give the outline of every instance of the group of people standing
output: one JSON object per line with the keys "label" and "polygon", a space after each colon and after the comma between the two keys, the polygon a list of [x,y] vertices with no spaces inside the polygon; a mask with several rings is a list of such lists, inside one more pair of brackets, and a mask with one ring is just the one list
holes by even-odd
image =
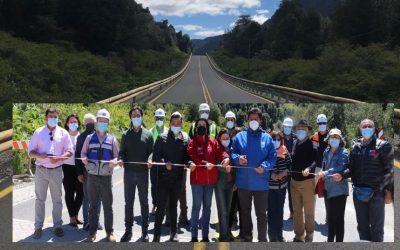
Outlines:
{"label": "group of people standing", "polygon": [[[81,223],[88,232],[87,242],[95,242],[97,230],[103,228],[99,223],[100,210],[103,206],[106,240],[116,242],[113,227],[113,203],[112,180],[113,169],[117,166],[124,168],[125,232],[119,241],[126,242],[132,240],[133,208],[137,187],[141,212],[141,241],[148,242],[149,215],[153,214],[155,218],[153,242],[159,242],[164,216],[170,229],[170,242],[178,242],[177,225],[190,226],[192,242],[197,242],[200,225],[202,242],[210,242],[209,233],[212,197],[215,192],[218,216],[219,241],[234,241],[231,231],[235,221],[239,221],[239,241],[253,242],[252,206],[254,202],[259,242],[284,242],[283,231],[284,204],[288,193],[290,216],[293,220],[295,242],[312,242],[314,234],[316,190],[321,189],[325,200],[328,241],[343,241],[346,200],[349,193],[348,177],[352,179],[354,203],[360,240],[383,241],[384,216],[385,206],[393,201],[393,148],[387,141],[376,138],[374,121],[367,119],[362,120],[359,126],[361,137],[354,140],[349,154],[345,147],[346,142],[340,130],[335,128],[328,130],[328,119],[323,113],[317,116],[318,131],[311,136],[312,127],[303,119],[294,124],[291,118],[284,119],[282,131],[262,129],[262,111],[254,107],[247,114],[247,128],[237,128],[235,113],[228,111],[225,115],[225,127],[218,130],[216,123],[209,119],[210,108],[205,102],[199,106],[199,117],[191,126],[189,133],[182,131],[183,117],[178,111],[171,114],[168,127],[165,121],[166,113],[161,108],[155,111],[155,126],[148,130],[143,122],[144,111],[138,106],[134,106],[128,114],[131,121],[129,128],[122,136],[120,143],[108,130],[111,119],[109,111],[100,109],[95,116],[87,113],[82,121],[86,129],[80,134],[81,123],[77,115],[68,115],[63,129],[58,124],[59,111],[50,107],[45,114],[46,124],[35,131],[29,145],[29,155],[36,160],[35,185],[35,230],[32,238],[39,239],[42,234],[46,196],[49,188],[53,203],[53,220],[56,236],[63,237],[62,220],[62,183],[65,190],[65,200],[70,217],[70,225],[76,227]],[[190,172],[192,199],[191,217],[189,221],[186,197],[186,172]],[[149,179],[153,207],[150,212],[148,199]],[[78,212],[83,204],[83,223],[78,218]],[[180,204],[180,215],[177,214],[178,200]]]}

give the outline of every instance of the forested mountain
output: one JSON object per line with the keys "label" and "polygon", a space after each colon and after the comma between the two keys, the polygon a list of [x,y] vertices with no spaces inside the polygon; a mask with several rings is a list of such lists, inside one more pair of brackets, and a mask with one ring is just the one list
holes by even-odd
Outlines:
{"label": "forested mountain", "polygon": [[204,55],[211,52],[220,46],[220,44],[222,40],[222,35],[219,36],[209,37],[208,37],[204,39],[192,39],[193,47],[193,53],[196,55]]}

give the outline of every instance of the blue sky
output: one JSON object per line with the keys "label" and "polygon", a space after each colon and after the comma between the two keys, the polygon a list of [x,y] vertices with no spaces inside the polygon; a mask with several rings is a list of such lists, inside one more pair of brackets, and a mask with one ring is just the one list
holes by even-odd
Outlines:
{"label": "blue sky", "polygon": [[177,31],[181,30],[185,33],[189,34],[192,39],[201,38],[223,34],[225,30],[231,28],[239,16],[244,14],[251,15],[254,21],[262,23],[272,16],[280,4],[280,0],[136,0],[136,2],[143,4],[144,7],[149,7],[150,11],[157,21],[165,20],[166,19],[174,26]]}

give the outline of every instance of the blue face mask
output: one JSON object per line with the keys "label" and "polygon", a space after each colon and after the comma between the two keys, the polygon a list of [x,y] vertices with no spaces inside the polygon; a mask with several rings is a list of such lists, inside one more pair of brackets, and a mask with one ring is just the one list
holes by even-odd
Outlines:
{"label": "blue face mask", "polygon": [[318,130],[318,131],[322,132],[327,130],[327,125],[319,125]]}
{"label": "blue face mask", "polygon": [[296,133],[297,138],[300,140],[302,140],[306,138],[306,131],[302,130],[297,130]]}
{"label": "blue face mask", "polygon": [[329,138],[329,143],[332,148],[338,148],[340,144],[340,139],[334,138]]}
{"label": "blue face mask", "polygon": [[138,127],[141,126],[142,122],[142,118],[140,117],[134,117],[136,118],[132,118],[132,124],[134,127]]}
{"label": "blue face mask", "polygon": [[73,131],[77,131],[78,127],[79,127],[78,123],[71,123],[68,125],[69,129],[69,130]]}
{"label": "blue face mask", "polygon": [[98,122],[97,125],[99,132],[103,132],[107,131],[108,127],[108,123],[100,122]]}
{"label": "blue face mask", "polygon": [[48,118],[47,121],[48,126],[52,127],[56,127],[58,124],[58,118]]}
{"label": "blue face mask", "polygon": [[292,128],[288,127],[284,127],[284,131],[283,131],[285,135],[290,135],[292,131]]}
{"label": "blue face mask", "polygon": [[362,130],[361,128],[361,132],[362,136],[366,139],[370,139],[373,136],[374,132],[374,128],[363,128]]}
{"label": "blue face mask", "polygon": [[171,130],[174,134],[178,134],[181,130],[181,127],[179,127],[171,126]]}

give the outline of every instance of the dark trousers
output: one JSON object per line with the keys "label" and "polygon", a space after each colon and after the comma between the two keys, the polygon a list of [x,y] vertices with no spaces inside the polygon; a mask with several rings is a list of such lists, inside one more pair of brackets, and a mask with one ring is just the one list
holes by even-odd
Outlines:
{"label": "dark trousers", "polygon": [[160,236],[161,232],[161,228],[165,213],[166,208],[168,207],[168,211],[170,220],[170,224],[171,234],[176,234],[177,226],[177,210],[178,200],[181,190],[181,184],[180,180],[174,181],[176,182],[159,179],[158,184],[158,188],[157,192],[158,192],[157,208],[155,217],[154,236]]}
{"label": "dark trousers", "polygon": [[270,189],[268,195],[268,234],[270,242],[283,242],[283,224],[284,206],[286,194],[286,188],[281,189]]}
{"label": "dark trousers", "polygon": [[141,210],[141,216],[142,234],[147,234],[149,221],[149,215],[148,192],[148,183],[149,175],[148,171],[138,172],[133,171],[129,170],[124,170],[124,185],[125,207],[125,223],[126,231],[132,232],[134,214],[133,213],[133,205],[134,205],[136,186],[139,194],[139,199]]}
{"label": "dark trousers", "polygon": [[344,227],[345,209],[346,205],[347,195],[339,195],[341,196],[337,196],[326,199],[326,207],[328,212],[329,210],[329,213],[327,213],[328,225],[328,242],[333,242],[336,237],[336,242],[343,242],[344,234]]}
{"label": "dark trousers", "polygon": [[268,198],[268,191],[254,191],[248,190],[238,189],[238,194],[240,202],[242,219],[243,223],[242,229],[243,233],[242,234],[246,242],[247,241],[252,241],[252,229],[253,227],[251,215],[252,205],[253,197],[254,199],[254,203],[255,211],[257,219],[258,239],[261,243],[267,241],[266,237],[267,231],[267,220]]}
{"label": "dark trousers", "polygon": [[231,229],[234,223],[238,221],[237,216],[237,212],[239,215],[239,227],[241,230],[242,222],[241,215],[240,204],[238,195],[238,191],[237,190],[232,192],[232,199],[230,208],[229,223],[229,228]]}
{"label": "dark trousers", "polygon": [[[186,185],[187,171],[188,170],[184,169],[183,176],[181,184],[181,188],[178,199],[179,200],[180,208],[180,214],[179,219],[187,218],[187,212],[188,206],[187,208],[186,189]],[[170,222],[169,214],[171,214],[168,211],[169,207],[167,205],[166,210],[166,222]]]}
{"label": "dark trousers", "polygon": [[376,242],[383,242],[384,232],[385,205],[384,198],[384,193],[381,191],[376,191],[373,196],[368,202],[364,202],[360,201],[355,197],[355,193],[353,194],[353,198],[358,226],[357,227],[359,234],[360,240],[364,240]]}
{"label": "dark trousers", "polygon": [[216,185],[215,188],[215,192],[217,208],[219,224],[219,241],[226,241],[229,239],[230,235],[229,218],[230,206],[232,198],[232,190],[233,184],[227,184],[225,185]]}
{"label": "dark trousers", "polygon": [[65,192],[65,200],[68,211],[70,217],[76,217],[78,214],[83,201],[83,184],[78,181],[76,172],[75,171],[75,166],[71,165],[64,164],[62,167],[64,176],[63,180],[63,184]]}
{"label": "dark trousers", "polygon": [[113,201],[112,186],[112,180],[111,176],[100,176],[88,174],[88,183],[89,205],[89,230],[90,234],[95,234],[98,228],[100,209],[100,204],[103,204],[105,227],[106,233],[110,233],[113,232],[113,212],[112,205]]}
{"label": "dark trousers", "polygon": [[290,187],[288,188],[287,189],[289,203],[289,206],[290,214],[293,215],[293,210],[291,191],[290,185],[291,179],[291,177],[288,177],[290,178],[286,178],[288,179],[288,183],[287,187]]}
{"label": "dark trousers", "polygon": [[157,195],[158,173],[158,166],[153,166],[150,170],[150,174],[151,190],[152,202],[153,206],[157,206]]}

